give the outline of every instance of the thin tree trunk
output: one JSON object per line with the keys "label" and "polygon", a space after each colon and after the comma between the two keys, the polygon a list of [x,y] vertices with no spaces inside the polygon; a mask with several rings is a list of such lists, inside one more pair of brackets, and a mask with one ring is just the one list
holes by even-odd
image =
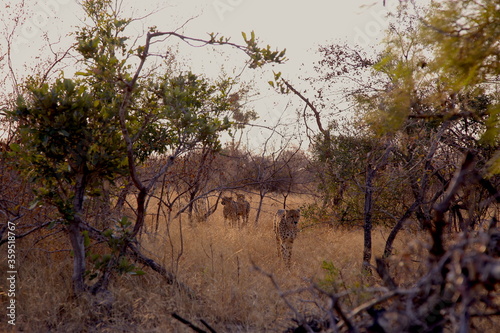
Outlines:
{"label": "thin tree trunk", "polygon": [[[165,173],[163,176],[163,177],[160,195],[157,206],[156,218],[155,231],[156,232],[158,232],[159,226],[159,220],[161,209],[161,207],[165,191],[166,181],[165,183],[166,177]],[[168,224],[168,219],[167,222]]]}
{"label": "thin tree trunk", "polygon": [[135,239],[136,235],[140,232],[144,224],[145,219],[146,207],[146,199],[148,192],[147,188],[143,186],[139,190],[136,201],[137,203],[137,217],[132,234],[131,233],[130,239]]}
{"label": "thin tree trunk", "polygon": [[194,205],[195,201],[194,200],[196,196],[197,190],[194,191],[189,194],[188,214],[188,218],[189,224],[192,228],[195,224],[195,220],[194,222],[193,218]]}
{"label": "thin tree trunk", "polygon": [[218,205],[219,202],[222,195],[222,192],[220,192],[216,200],[215,204],[210,207],[209,205],[207,212],[203,215],[203,219],[206,221],[212,214],[214,214],[217,209]]}
{"label": "thin tree trunk", "polygon": [[363,252],[362,273],[371,276],[372,272],[370,264],[372,253],[372,240],[371,236],[372,228],[372,222],[373,190],[372,184],[374,176],[375,176],[376,170],[371,163],[368,163],[366,175],[365,194],[364,217],[364,248]]}
{"label": "thin tree trunk", "polygon": [[119,195],[116,203],[114,209],[120,212],[121,212],[124,205],[125,204],[127,195],[128,195],[133,184],[132,182],[126,182],[128,183],[124,186]]}
{"label": "thin tree trunk", "polygon": [[258,226],[258,222],[259,220],[264,198],[266,193],[261,191],[260,194],[260,196],[258,208],[256,214],[255,221],[254,223],[256,228]]}
{"label": "thin tree trunk", "polygon": [[429,252],[432,256],[432,259],[437,262],[444,254],[445,250],[443,242],[443,234],[447,222],[445,219],[444,214],[448,211],[452,201],[458,191],[465,181],[467,176],[470,176],[475,166],[475,155],[471,152],[467,152],[461,167],[455,174],[447,189],[441,202],[433,206],[434,214],[432,224],[429,229],[430,229],[432,240],[432,246]]}
{"label": "thin tree trunk", "polygon": [[78,175],[75,186],[75,195],[73,202],[74,215],[68,218],[69,222],[68,232],[74,255],[73,262],[73,276],[72,274],[73,289],[76,296],[86,290],[86,286],[84,282],[84,276],[86,267],[85,260],[85,251],[84,238],[81,232],[81,216],[83,209],[83,202],[87,181],[87,177],[84,169],[79,177]]}
{"label": "thin tree trunk", "polygon": [[289,193],[288,191],[287,194],[283,194],[283,209],[286,209],[287,207],[287,200]]}
{"label": "thin tree trunk", "polygon": [[386,148],[384,153],[373,166],[372,159],[372,153],[368,153],[367,160],[366,180],[365,187],[364,224],[364,244],[362,268],[362,273],[371,276],[372,272],[370,261],[372,256],[372,226],[373,222],[372,219],[373,197],[373,180],[375,177],[378,168],[386,164],[388,156],[392,149],[392,144],[389,143]]}

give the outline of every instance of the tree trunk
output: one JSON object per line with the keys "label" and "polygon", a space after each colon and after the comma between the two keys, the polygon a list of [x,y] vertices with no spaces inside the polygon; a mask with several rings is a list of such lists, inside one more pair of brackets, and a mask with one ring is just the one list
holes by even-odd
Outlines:
{"label": "tree trunk", "polygon": [[429,229],[430,229],[432,240],[432,246],[429,252],[430,252],[432,259],[436,262],[446,253],[443,240],[443,233],[447,224],[447,222],[444,215],[449,209],[453,199],[469,175],[470,178],[475,166],[475,155],[471,152],[467,152],[461,167],[455,174],[447,189],[441,202],[433,206],[434,214],[432,224]]}
{"label": "tree trunk", "polygon": [[86,267],[85,260],[85,251],[84,238],[81,232],[81,226],[82,224],[81,215],[83,211],[83,202],[87,181],[87,176],[84,169],[81,174],[77,176],[75,187],[75,195],[73,202],[74,215],[67,218],[69,223],[68,232],[74,255],[73,264],[73,276],[72,274],[73,289],[76,296],[86,290],[86,286],[84,282],[84,276]]}
{"label": "tree trunk", "polygon": [[[158,200],[156,216],[155,232],[158,232],[159,226],[160,217],[161,209],[162,204],[165,191],[166,183],[166,175],[163,175],[163,177],[160,195],[160,200]],[[168,222],[170,220],[167,220],[167,224]]]}
{"label": "tree trunk", "polygon": [[289,195],[290,192],[286,192],[286,195],[285,193],[281,194],[283,195],[283,209],[286,209],[287,207],[287,199]]}
{"label": "tree trunk", "polygon": [[372,253],[372,241],[371,237],[372,225],[372,211],[373,201],[372,203],[373,191],[372,183],[376,172],[376,170],[369,161],[367,166],[365,192],[364,219],[364,248],[363,252],[362,273],[371,276],[372,272],[370,264]]}
{"label": "tree trunk", "polygon": [[370,263],[372,254],[372,241],[371,237],[372,227],[372,218],[373,196],[373,180],[378,169],[379,168],[387,163],[387,159],[392,149],[392,144],[388,143],[384,153],[373,166],[372,162],[372,153],[368,153],[367,160],[366,180],[365,187],[364,223],[364,247],[363,254],[362,273],[370,276],[372,275],[372,271]]}
{"label": "tree trunk", "polygon": [[196,200],[195,201],[198,191],[199,193],[199,184],[197,181],[197,183],[194,187],[189,194],[188,214],[188,220],[191,227],[195,226],[196,221],[194,221],[193,217],[194,207]]}
{"label": "tree trunk", "polygon": [[72,276],[73,288],[75,295],[79,295],[87,289],[84,282],[85,264],[85,253],[84,238],[81,232],[80,221],[78,217],[71,221],[68,228],[69,236],[71,243],[74,255],[73,262],[73,274]]}
{"label": "tree trunk", "polygon": [[121,191],[119,195],[116,203],[114,209],[120,212],[121,212],[124,205],[126,201],[126,198],[130,191],[133,185],[133,183],[131,182],[127,182]]}
{"label": "tree trunk", "polygon": [[146,211],[146,199],[148,192],[147,188],[143,186],[139,189],[139,192],[136,200],[137,208],[137,216],[133,231],[130,237],[131,240],[135,239],[136,235],[141,231],[144,224]]}
{"label": "tree trunk", "polygon": [[258,222],[259,220],[264,198],[266,193],[262,191],[260,192],[260,196],[258,208],[256,214],[255,221],[254,223],[256,228],[258,226]]}

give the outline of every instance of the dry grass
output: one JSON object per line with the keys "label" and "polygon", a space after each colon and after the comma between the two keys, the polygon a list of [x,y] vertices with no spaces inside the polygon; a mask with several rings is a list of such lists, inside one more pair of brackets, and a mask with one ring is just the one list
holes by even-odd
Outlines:
{"label": "dry grass", "polygon": [[[149,224],[141,240],[145,252],[177,275],[179,280],[194,290],[197,297],[193,298],[170,285],[152,271],[143,276],[116,276],[110,289],[115,298],[112,306],[93,298],[75,299],[70,298],[72,261],[67,253],[49,253],[39,248],[69,247],[64,238],[57,240],[58,244],[37,243],[37,249],[23,250],[19,262],[19,282],[17,329],[32,332],[190,332],[193,331],[170,316],[173,311],[201,327],[200,318],[212,325],[217,332],[279,332],[289,326],[294,314],[279,295],[269,275],[271,275],[282,291],[296,290],[287,297],[295,309],[312,314],[319,309],[312,301],[318,299],[308,288],[311,282],[331,283],[334,288],[355,288],[367,283],[374,284],[376,280],[368,281],[360,275],[363,244],[363,230],[346,231],[323,228],[308,228],[299,234],[292,253],[292,267],[289,271],[278,258],[272,226],[272,217],[278,206],[273,200],[265,201],[263,216],[257,228],[252,227],[255,210],[251,211],[250,226],[242,230],[224,227],[221,208],[209,220],[194,227],[183,220],[173,221],[168,227],[164,220],[158,232],[151,232],[153,226]],[[402,233],[397,242],[399,280],[418,269],[419,264],[414,262],[415,256],[405,255],[410,240],[418,237]],[[375,229],[373,233],[373,256],[381,256],[387,233]],[[322,266],[323,261],[330,261],[339,271],[334,280]],[[354,304],[363,300],[366,295],[354,292],[348,296],[348,301]],[[30,240],[23,240],[18,247],[26,249]],[[297,207],[301,200],[296,198],[290,206]],[[417,246],[411,250],[417,254],[423,247]]]}

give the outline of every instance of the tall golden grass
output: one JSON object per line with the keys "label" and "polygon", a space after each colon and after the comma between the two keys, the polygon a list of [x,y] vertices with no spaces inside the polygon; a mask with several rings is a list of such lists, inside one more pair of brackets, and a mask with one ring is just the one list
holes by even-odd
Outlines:
{"label": "tall golden grass", "polygon": [[[101,298],[87,297],[75,299],[71,297],[71,281],[72,261],[69,251],[58,251],[71,248],[63,234],[33,244],[33,238],[19,241],[18,319],[14,331],[37,332],[193,332],[170,315],[174,312],[202,328],[201,320],[207,322],[218,332],[281,332],[291,325],[295,310],[312,316],[321,309],[317,308],[321,300],[309,286],[314,283],[337,289],[350,289],[345,301],[354,306],[368,296],[359,290],[362,286],[377,284],[376,278],[368,279],[360,274],[363,248],[363,230],[336,230],[325,226],[305,228],[300,232],[293,249],[291,269],[287,269],[277,256],[276,242],[272,227],[272,217],[280,205],[274,200],[269,199],[264,202],[263,211],[258,226],[254,226],[255,209],[251,210],[250,225],[241,230],[224,226],[221,207],[206,221],[192,226],[184,216],[169,223],[162,219],[158,231],[154,231],[154,223],[150,221],[140,239],[144,253],[161,263],[178,277],[178,281],[192,290],[190,294],[175,286],[167,284],[165,280],[154,272],[146,269],[146,274],[141,276],[123,275],[114,277],[110,290],[113,297],[112,304]],[[400,281],[417,270],[424,237],[418,234],[409,234],[403,231],[396,242],[394,271]],[[375,229],[373,233],[373,256],[381,256],[388,231]],[[288,204],[292,208],[299,207],[305,198],[296,197]],[[332,271],[321,267],[324,262],[330,262],[338,271],[332,275]],[[256,208],[256,199],[251,197],[252,208]]]}

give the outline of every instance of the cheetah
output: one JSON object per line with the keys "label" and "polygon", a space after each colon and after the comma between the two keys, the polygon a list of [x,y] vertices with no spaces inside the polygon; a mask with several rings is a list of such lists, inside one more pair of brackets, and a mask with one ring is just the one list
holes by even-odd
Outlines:
{"label": "cheetah", "polygon": [[297,236],[298,230],[298,224],[300,217],[300,209],[285,210],[281,209],[277,211],[274,220],[274,230],[276,237],[277,243],[278,257],[281,257],[288,268],[290,267],[292,247],[294,241]]}
{"label": "cheetah", "polygon": [[237,194],[238,213],[237,213],[239,218],[240,216],[242,220],[242,226],[246,226],[248,224],[249,218],[250,208],[250,204],[249,202],[245,200],[245,196],[242,194]]}
{"label": "cheetah", "polygon": [[239,218],[238,213],[238,203],[234,201],[233,201],[232,197],[223,197],[221,203],[224,207],[223,209],[224,223],[225,227],[227,224],[227,220],[229,220],[229,225],[232,226],[237,225],[238,223]]}

